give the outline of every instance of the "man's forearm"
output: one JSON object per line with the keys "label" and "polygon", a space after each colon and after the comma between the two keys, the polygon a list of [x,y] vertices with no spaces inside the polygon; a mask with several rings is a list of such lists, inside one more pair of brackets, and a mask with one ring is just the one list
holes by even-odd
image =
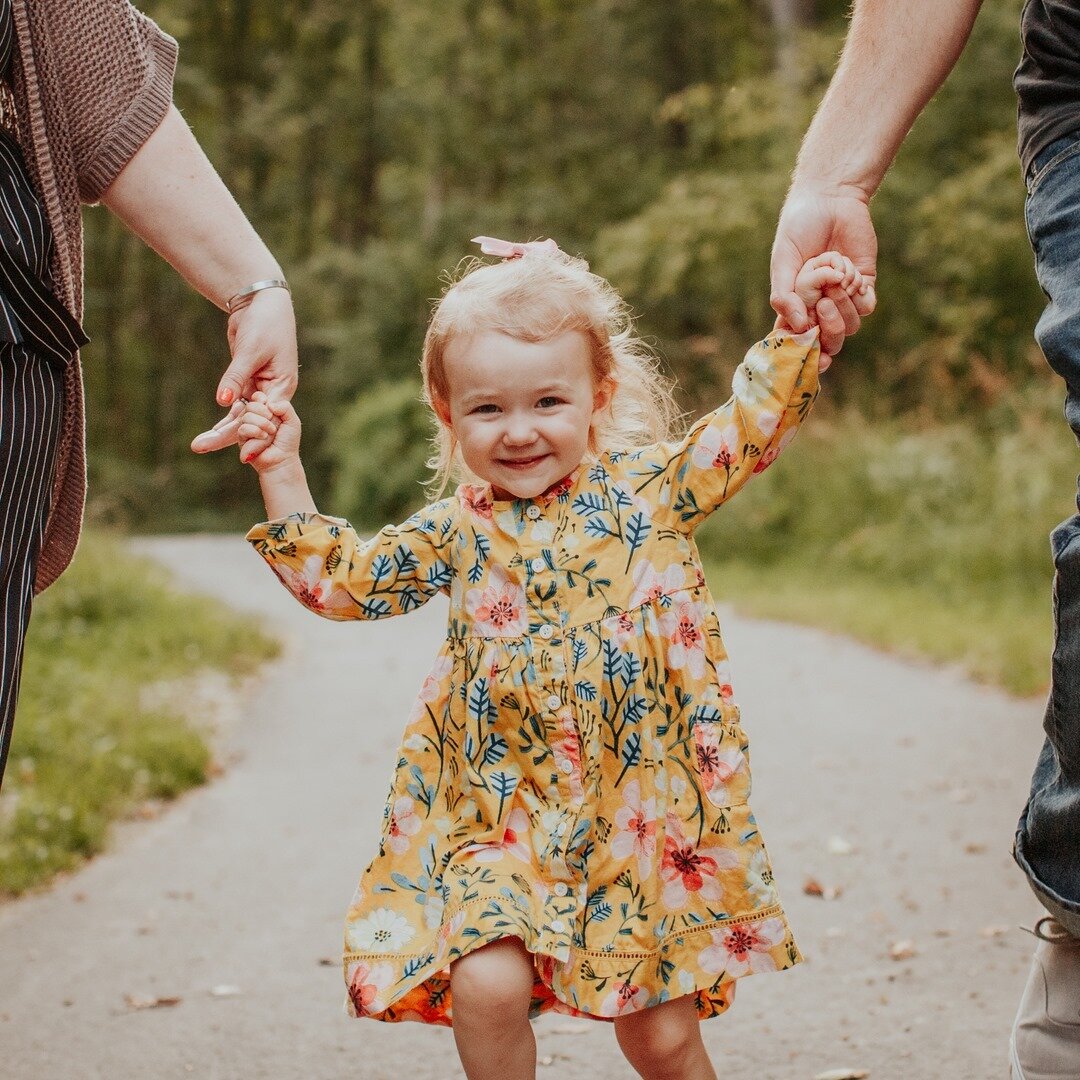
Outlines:
{"label": "man's forearm", "polygon": [[856,0],[848,36],[836,73],[803,142],[793,183],[798,186],[859,190],[867,199],[875,192],[914,121],[951,71],[966,43],[982,0]]}
{"label": "man's forearm", "polygon": [[163,121],[102,196],[102,203],[165,259],[200,293],[223,309],[227,300],[243,287],[258,280],[282,277],[281,269],[203,153],[185,120],[173,105]]}

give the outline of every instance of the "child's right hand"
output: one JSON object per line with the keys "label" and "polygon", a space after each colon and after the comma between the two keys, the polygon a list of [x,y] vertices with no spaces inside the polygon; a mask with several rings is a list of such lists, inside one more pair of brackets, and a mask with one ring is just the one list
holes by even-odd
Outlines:
{"label": "child's right hand", "polygon": [[255,391],[240,416],[238,431],[240,461],[250,464],[257,472],[262,473],[299,459],[301,423],[290,402],[281,400],[270,401],[262,391]]}

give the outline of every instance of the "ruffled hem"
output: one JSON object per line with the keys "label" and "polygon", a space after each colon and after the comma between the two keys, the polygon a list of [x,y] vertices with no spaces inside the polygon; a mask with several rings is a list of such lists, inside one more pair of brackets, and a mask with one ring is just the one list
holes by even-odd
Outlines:
{"label": "ruffled hem", "polygon": [[[346,951],[342,957],[347,994],[344,1009],[349,1016],[389,1022],[411,1021],[452,1027],[450,962],[503,938],[518,938],[532,956],[535,975],[530,1020],[550,1011],[603,1022],[694,993],[700,1020],[724,1013],[733,1001],[736,980],[750,974],[788,969],[803,961],[780,905],[684,928],[667,935],[656,950],[627,952],[566,948],[564,958],[540,949],[540,936],[527,918],[496,933],[481,935],[464,919],[467,910],[497,897],[481,895],[462,907],[432,935],[437,943],[433,951],[408,955]],[[703,954],[713,952],[708,972],[700,965]]]}

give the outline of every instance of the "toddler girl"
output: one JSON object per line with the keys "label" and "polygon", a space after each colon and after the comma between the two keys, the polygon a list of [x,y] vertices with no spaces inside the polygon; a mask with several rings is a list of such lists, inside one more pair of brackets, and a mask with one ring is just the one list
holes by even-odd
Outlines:
{"label": "toddler girl", "polygon": [[[753,346],[734,376],[734,396],[672,441],[670,394],[613,288],[552,243],[512,245],[486,239],[484,250],[506,261],[471,265],[437,304],[424,342],[424,393],[439,422],[434,466],[442,489],[453,471],[465,480],[454,492],[363,542],[346,521],[317,512],[298,457],[300,424],[290,405],[256,396],[241,419],[241,455],[258,470],[269,518],[247,536],[285,585],[310,609],[331,619],[380,619],[414,610],[441,591],[450,597],[447,636],[409,717],[382,824],[379,852],[360,879],[346,922],[344,969],[351,1015],[450,1025],[469,1080],[533,1077],[537,1055],[529,1019],[549,1010],[613,1021],[620,1048],[642,1077],[714,1078],[697,1023],[728,1008],[740,975],[788,968],[800,961],[750,807],[748,745],[730,683],[727,655],[693,536],[709,514],[776,458],[813,406],[821,363],[816,328],[798,337],[778,331]],[[862,296],[863,282],[848,261],[830,254],[808,262],[796,285],[809,308],[830,288]]]}

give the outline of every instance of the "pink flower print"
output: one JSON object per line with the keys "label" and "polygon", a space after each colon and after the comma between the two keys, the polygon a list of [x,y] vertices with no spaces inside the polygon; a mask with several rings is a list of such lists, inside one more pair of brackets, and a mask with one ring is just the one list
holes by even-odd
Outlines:
{"label": "pink flower print", "polygon": [[380,998],[380,994],[389,988],[394,979],[394,969],[390,963],[369,964],[361,960],[350,967],[348,975],[348,992],[356,1016],[362,1016],[376,1014],[384,1011],[386,1007]]}
{"label": "pink flower print", "polygon": [[527,865],[531,862],[530,823],[528,815],[521,807],[516,807],[507,817],[502,841],[494,843],[475,843],[466,846],[463,851],[471,853],[476,862],[496,862],[501,860],[505,851]]}
{"label": "pink flower print", "polygon": [[704,676],[706,663],[704,621],[704,604],[693,601],[683,601],[661,615],[660,626],[669,643],[667,658],[668,667],[675,670],[688,668],[695,679],[700,679]]}
{"label": "pink flower print", "polygon": [[572,488],[578,474],[579,470],[575,469],[569,474],[546,490],[540,497],[545,504],[549,504],[555,501],[560,497],[568,493]]}
{"label": "pink flower print", "polygon": [[347,591],[324,574],[324,560],[322,556],[313,555],[304,561],[302,569],[297,570],[285,565],[273,566],[281,580],[300,602],[313,611],[334,616],[355,610],[356,603]]}
{"label": "pink flower print", "polygon": [[776,964],[770,953],[771,949],[783,942],[786,934],[783,922],[775,917],[756,922],[736,924],[725,929],[711,931],[712,943],[699,954],[698,960],[702,970],[715,975],[725,973],[732,978],[737,978],[749,972],[756,973],[776,970]]}
{"label": "pink flower print", "polygon": [[601,1004],[599,1011],[599,1015],[607,1017],[614,1017],[645,1009],[647,1005],[648,995],[644,988],[627,982],[618,982],[612,991],[605,998]]}
{"label": "pink flower print", "polygon": [[718,875],[720,871],[738,868],[740,864],[738,854],[727,849],[696,847],[684,836],[678,816],[669,812],[667,816],[664,849],[661,865],[661,876],[664,881],[663,902],[669,910],[680,910],[688,906],[693,894],[700,894],[701,899],[712,900],[722,899],[723,891]]}
{"label": "pink flower print", "polygon": [[634,588],[627,606],[631,609],[652,602],[678,591],[685,586],[685,571],[682,565],[676,564],[669,565],[660,571],[648,560],[635,563],[633,575]]}
{"label": "pink flower print", "polygon": [[656,798],[641,800],[639,780],[635,780],[626,785],[623,792],[625,804],[616,811],[614,819],[618,831],[611,842],[611,853],[619,859],[636,856],[638,862],[639,880],[644,881],[651,876],[656,848]]}
{"label": "pink flower print", "polygon": [[402,796],[395,800],[390,814],[387,829],[387,845],[395,854],[402,855],[408,851],[410,837],[415,835],[421,830],[422,824],[421,819],[414,812],[414,802],[409,796]]}
{"label": "pink flower print", "polygon": [[443,681],[452,671],[453,663],[452,658],[448,656],[440,656],[436,660],[432,668],[425,678],[417,697],[414,702],[409,718],[409,724],[414,723],[425,715],[427,704],[438,699]]}
{"label": "pink flower print", "polygon": [[767,448],[755,466],[753,472],[760,473],[770,466],[778,457],[795,436],[797,429],[792,427],[783,434],[777,443]]}
{"label": "pink flower print", "polygon": [[460,492],[460,497],[466,508],[481,519],[491,522],[493,517],[493,507],[489,492],[486,488],[473,485],[462,485]]}
{"label": "pink flower print", "polygon": [[714,805],[723,808],[744,800],[748,778],[748,765],[744,753],[734,746],[721,749],[721,732],[715,724],[706,722],[694,724],[694,733],[698,771],[707,796]]}
{"label": "pink flower print", "polygon": [[483,589],[470,589],[466,595],[466,610],[473,616],[477,630],[485,636],[491,637],[520,635],[524,632],[526,624],[525,609],[526,605],[524,588],[511,581],[502,567],[495,567],[490,574],[488,585]]}
{"label": "pink flower print", "polygon": [[636,639],[637,632],[633,616],[628,612],[622,612],[610,625],[620,650],[629,641]]}
{"label": "pink flower print", "polygon": [[730,424],[722,430],[713,425],[706,427],[697,440],[691,455],[694,466],[700,469],[718,469],[728,472],[738,463],[740,451],[740,429],[734,424]]}
{"label": "pink flower print", "polygon": [[731,668],[730,663],[727,659],[716,662],[715,667],[715,672],[721,698],[725,701],[731,702],[733,698],[733,688],[731,682]]}

